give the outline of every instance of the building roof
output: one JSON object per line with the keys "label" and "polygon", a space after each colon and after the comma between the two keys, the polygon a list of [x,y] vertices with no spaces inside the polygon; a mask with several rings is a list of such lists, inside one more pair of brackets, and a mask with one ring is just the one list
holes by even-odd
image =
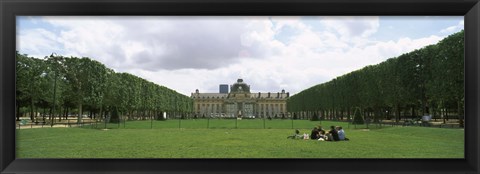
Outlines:
{"label": "building roof", "polygon": [[271,98],[275,99],[276,98],[280,98],[280,99],[289,97],[287,93],[270,93],[270,96],[269,93],[264,93],[258,92],[260,93],[251,93],[251,98]]}
{"label": "building roof", "polygon": [[208,99],[217,98],[221,99],[223,98],[227,98],[228,94],[222,93],[192,93],[192,98],[201,98]]}
{"label": "building roof", "polygon": [[[217,98],[220,99],[224,99],[228,97],[228,94],[220,93],[192,93],[191,97],[193,98],[204,99],[213,99]],[[275,98],[282,99],[287,98],[289,97],[287,93],[270,93],[270,96],[269,93],[250,93],[250,98],[264,98],[277,99]]]}
{"label": "building roof", "polygon": [[[273,93],[269,92],[265,93],[257,92],[259,93],[252,92],[251,94],[250,90],[250,86],[243,81],[243,79],[239,78],[236,83],[230,86],[230,93],[236,93],[236,94],[240,93],[245,94],[245,93],[250,94],[250,98],[254,98],[277,99],[284,99],[289,97],[289,92],[285,93],[285,90],[282,89],[282,91]],[[199,92],[198,88],[195,92],[191,94],[191,97],[195,99],[224,99],[228,98],[229,94],[229,93],[199,93]]]}

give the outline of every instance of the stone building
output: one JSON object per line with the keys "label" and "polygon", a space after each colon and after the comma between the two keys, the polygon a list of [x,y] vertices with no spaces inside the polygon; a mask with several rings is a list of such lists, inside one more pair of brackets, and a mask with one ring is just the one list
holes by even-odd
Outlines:
{"label": "stone building", "polygon": [[276,118],[287,117],[287,112],[286,101],[289,96],[289,92],[285,93],[285,90],[275,93],[267,92],[269,93],[250,93],[250,85],[247,85],[242,79],[238,79],[237,82],[230,86],[230,93],[200,93],[198,89],[190,95],[194,101],[194,114],[199,117],[214,117],[233,118],[237,117],[250,118],[269,118],[267,117]]}

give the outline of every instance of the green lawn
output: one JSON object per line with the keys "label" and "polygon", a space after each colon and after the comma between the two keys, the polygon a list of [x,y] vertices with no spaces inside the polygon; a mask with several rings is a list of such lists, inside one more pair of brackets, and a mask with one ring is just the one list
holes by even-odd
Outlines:
{"label": "green lawn", "polygon": [[[121,129],[146,129],[183,128],[198,128],[221,129],[289,129],[299,129],[297,128],[311,129],[315,126],[322,124],[326,127],[334,122],[326,121],[318,121],[296,120],[292,120],[284,119],[286,120],[276,119],[269,120],[257,119],[245,119],[241,120],[231,119],[190,119],[186,120],[172,119],[173,120],[161,121],[152,121],[148,120],[140,121],[131,121],[116,123],[109,123],[107,124],[98,122],[94,125],[85,125],[87,128],[92,126],[96,128]],[[340,125],[345,127],[349,127],[347,122],[335,122],[334,126],[335,125]]]}
{"label": "green lawn", "polygon": [[[209,125],[210,129],[206,129],[207,120],[188,121],[183,120],[179,127],[178,120],[171,120],[167,121],[154,121],[152,128],[149,121],[141,121],[127,122],[124,129],[122,125],[111,124],[106,126],[113,128],[107,130],[87,128],[49,128],[23,129],[17,130],[17,157],[22,158],[464,158],[464,129],[450,129],[415,127],[384,127],[380,129],[354,129],[352,125],[348,126],[348,123],[330,122],[325,121],[321,123],[325,128],[331,125],[342,125],[351,141],[333,142],[325,142],[310,140],[294,140],[285,138],[295,132],[291,127],[291,120],[272,120],[263,130],[263,121],[245,120],[239,120],[235,129],[235,120],[218,120],[219,122],[210,121]],[[309,133],[312,128],[321,122],[296,121],[293,126],[303,133]]]}

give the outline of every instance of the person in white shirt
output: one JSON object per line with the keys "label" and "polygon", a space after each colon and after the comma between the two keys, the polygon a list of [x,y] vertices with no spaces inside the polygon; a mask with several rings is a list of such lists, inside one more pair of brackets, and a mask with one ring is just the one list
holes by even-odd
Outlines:
{"label": "person in white shirt", "polygon": [[339,140],[342,140],[340,141],[344,140],[348,140],[345,135],[345,133],[341,126],[337,126],[336,128],[338,133]]}

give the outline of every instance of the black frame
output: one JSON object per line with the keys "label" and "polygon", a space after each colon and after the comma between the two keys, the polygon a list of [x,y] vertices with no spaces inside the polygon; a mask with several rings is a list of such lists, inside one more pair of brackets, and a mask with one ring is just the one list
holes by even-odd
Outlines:
{"label": "black frame", "polygon": [[[479,127],[479,85],[480,29],[480,0],[299,0],[156,0],[28,0],[0,0],[0,38],[2,38],[0,50],[0,153],[0,173],[140,173],[297,173],[427,173],[479,173],[480,162]],[[296,15],[448,15],[456,15],[465,16],[465,111],[466,115],[465,134],[465,159],[310,159],[15,159],[15,129],[14,125],[15,101],[15,20],[15,15],[31,15],[35,16],[56,15],[234,15],[279,15],[283,16]]]}

